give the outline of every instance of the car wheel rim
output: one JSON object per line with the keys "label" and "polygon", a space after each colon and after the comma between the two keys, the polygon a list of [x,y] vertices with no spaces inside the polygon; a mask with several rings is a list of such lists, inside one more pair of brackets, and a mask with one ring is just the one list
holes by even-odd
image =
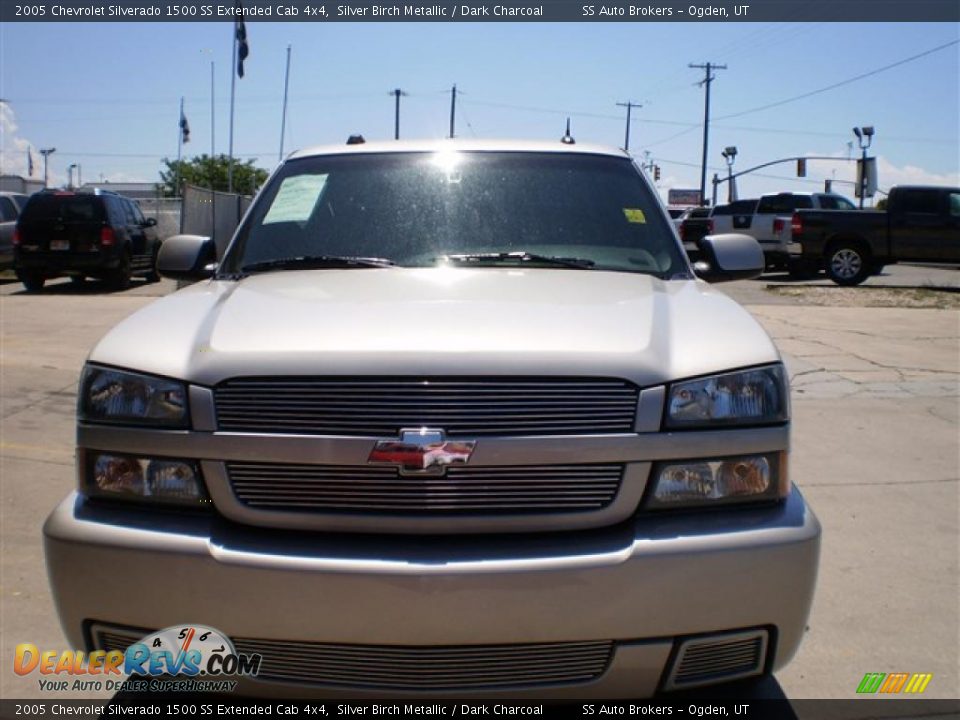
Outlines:
{"label": "car wheel rim", "polygon": [[862,260],[859,254],[854,250],[845,248],[838,251],[833,255],[831,262],[831,266],[835,275],[844,279],[849,279],[854,277],[859,273],[862,268]]}

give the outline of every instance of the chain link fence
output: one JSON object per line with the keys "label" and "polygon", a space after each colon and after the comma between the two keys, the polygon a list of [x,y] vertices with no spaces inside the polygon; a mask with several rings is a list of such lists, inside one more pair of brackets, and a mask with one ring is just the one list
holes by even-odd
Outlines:
{"label": "chain link fence", "polygon": [[146,218],[154,218],[157,222],[157,229],[161,239],[180,233],[182,208],[180,198],[168,198],[164,197],[148,198],[140,198],[136,200]]}
{"label": "chain link fence", "polygon": [[244,214],[252,201],[252,197],[215,191],[186,184],[183,191],[180,231],[185,234],[193,234],[213,237],[217,250],[217,257],[221,258]]}

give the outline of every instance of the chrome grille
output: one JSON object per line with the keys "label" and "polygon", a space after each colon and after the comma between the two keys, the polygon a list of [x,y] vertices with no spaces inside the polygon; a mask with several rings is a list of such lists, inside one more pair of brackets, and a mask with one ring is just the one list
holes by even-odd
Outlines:
{"label": "chrome grille", "polygon": [[764,629],[749,632],[698,638],[684,641],[679,648],[673,670],[668,678],[667,689],[689,687],[761,674],[765,660],[768,634]]}
{"label": "chrome grille", "polygon": [[[593,641],[533,644],[410,647],[313,643],[297,641],[233,638],[234,646],[239,653],[262,655],[258,679],[270,681],[344,687],[426,691],[444,689],[513,687],[585,682],[603,675],[609,664],[613,649],[612,641]],[[148,633],[95,624],[92,636],[97,649],[122,651]]]}
{"label": "chrome grille", "polygon": [[613,501],[619,490],[624,469],[622,465],[578,465],[448,468],[444,476],[402,476],[395,467],[335,466],[228,462],[226,466],[230,483],[237,498],[251,508],[299,512],[352,512],[442,515],[464,513],[493,513],[497,514],[588,511],[602,509]]}
{"label": "chrome grille", "polygon": [[594,679],[604,672],[610,660],[613,645],[610,641],[504,645],[411,647],[326,644],[268,640],[234,639],[237,652],[260,654],[263,658],[258,677],[265,680],[358,688],[377,688],[399,690],[424,690],[508,687],[583,682]]}
{"label": "chrome grille", "polygon": [[633,432],[639,389],[622,380],[583,378],[410,378],[370,379],[291,377],[238,378],[225,381],[213,389],[219,429],[236,432],[394,436],[403,428],[429,426],[443,429],[448,436],[583,434]]}
{"label": "chrome grille", "polygon": [[145,631],[141,633],[129,632],[125,630],[115,629],[96,629],[94,633],[94,641],[95,649],[99,649],[107,651],[117,650],[123,652],[131,645],[137,642],[145,636],[149,631]]}

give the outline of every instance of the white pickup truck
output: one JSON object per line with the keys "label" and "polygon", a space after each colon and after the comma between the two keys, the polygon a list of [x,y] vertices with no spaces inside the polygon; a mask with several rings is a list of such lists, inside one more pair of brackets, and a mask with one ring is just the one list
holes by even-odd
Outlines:
{"label": "white pickup truck", "polygon": [[[748,207],[734,213],[722,214],[715,211],[711,216],[713,234],[740,233],[754,237],[761,245],[768,268],[787,269],[793,274],[801,274],[805,269],[799,263],[791,262],[791,256],[799,256],[799,248],[791,253],[791,219],[794,212],[801,209],[855,210],[856,206],[845,197],[834,193],[796,192],[783,192],[763,195],[758,201],[737,201],[743,203],[756,202],[755,212],[750,213]],[[730,207],[738,204],[733,202]]]}
{"label": "white pickup truck", "polygon": [[[79,384],[76,487],[45,523],[46,560],[54,599],[71,646],[114,659],[114,675],[160,676],[172,670],[171,687],[196,687],[190,673],[234,674],[240,695],[318,697],[634,698],[771,674],[790,661],[805,635],[817,572],[821,526],[791,480],[789,378],[776,346],[750,313],[705,283],[758,276],[764,263],[758,243],[740,234],[702,240],[703,261],[690,265],[651,184],[624,150],[558,142],[456,140],[361,143],[299,151],[284,161],[258,195],[217,265],[209,238],[179,234],[164,241],[157,266],[170,278],[199,281],[123,319],[92,351]],[[144,591],[159,579],[176,582],[178,594]]]}

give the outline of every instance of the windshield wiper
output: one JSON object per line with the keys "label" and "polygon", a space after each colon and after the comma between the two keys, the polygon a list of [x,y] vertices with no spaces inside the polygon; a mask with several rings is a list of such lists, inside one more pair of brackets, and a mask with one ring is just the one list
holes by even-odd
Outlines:
{"label": "windshield wiper", "polygon": [[584,258],[551,256],[522,251],[506,252],[470,253],[443,255],[441,259],[466,264],[474,264],[516,261],[522,263],[553,265],[578,269],[591,269],[596,263],[592,260]]}
{"label": "windshield wiper", "polygon": [[251,263],[242,267],[240,273],[245,273],[290,269],[351,268],[377,268],[390,267],[396,265],[393,261],[385,258],[326,255],[311,255],[284,258]]}

